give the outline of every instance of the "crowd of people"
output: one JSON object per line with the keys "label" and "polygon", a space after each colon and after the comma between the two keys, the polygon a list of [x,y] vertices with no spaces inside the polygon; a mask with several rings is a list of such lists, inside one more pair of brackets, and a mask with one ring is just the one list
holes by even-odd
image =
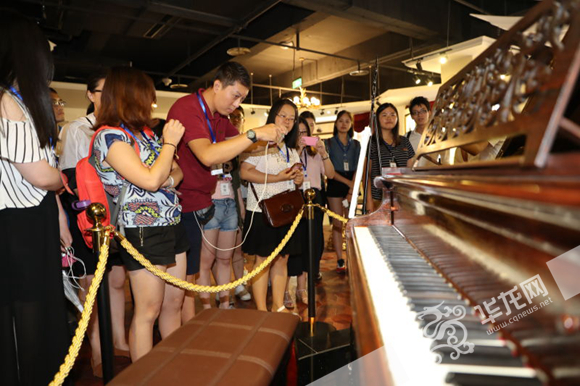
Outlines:
{"label": "crowd of people", "polygon": [[[61,365],[69,343],[61,269],[61,251],[71,247],[82,264],[81,301],[93,280],[98,256],[84,243],[72,204],[77,200],[76,165],[83,158],[94,153],[95,167],[105,191],[119,208],[118,224],[131,244],[157,268],[183,280],[204,285],[227,283],[244,276],[244,255],[255,255],[255,267],[261,265],[285,236],[290,226],[272,227],[263,219],[259,202],[284,191],[315,189],[317,203],[339,214],[346,214],[345,204],[360,190],[354,185],[361,146],[354,138],[354,116],[344,109],[337,114],[332,137],[321,141],[316,136],[316,119],[310,111],[300,112],[290,99],[280,99],[272,105],[265,125],[244,131],[244,109],[240,106],[250,91],[250,73],[241,65],[232,61],[219,67],[210,86],[175,101],[164,125],[151,116],[156,97],[153,81],[142,70],[126,67],[116,67],[88,78],[86,95],[90,104],[87,114],[63,126],[65,102],[48,85],[52,77],[53,65],[48,42],[36,24],[16,13],[3,10],[0,19],[0,221],[2,269],[0,284],[4,294],[0,303],[0,369],[7,384],[47,384]],[[195,315],[195,296],[155,277],[122,248],[110,256],[108,270],[115,355],[128,356],[134,361],[151,351],[156,320],[162,340]],[[258,310],[289,313],[295,306],[288,279],[297,276],[296,301],[307,304],[307,275],[320,279],[320,261],[324,248],[323,213],[316,210],[314,239],[309,240],[305,220],[272,263],[253,280],[250,288],[240,284],[233,293],[245,301],[253,299]],[[429,102],[424,98],[414,98],[409,109],[418,127],[408,137],[400,134],[398,108],[386,102],[377,109],[378,129],[370,143],[370,163],[363,168],[370,171],[371,180],[386,166],[407,167],[429,118]],[[88,329],[94,375],[102,376],[98,323],[95,310]],[[332,220],[332,232],[338,272],[346,269],[342,245],[342,223]],[[134,303],[133,317],[127,337],[125,331],[125,281],[128,276]],[[215,299],[221,309],[233,307],[229,291],[222,291]],[[370,187],[368,208],[376,208],[382,199],[380,190]],[[310,272],[306,244],[314,244],[315,268]],[[209,294],[199,294],[203,309],[212,307]],[[269,285],[272,293],[271,304],[266,301]],[[81,276],[78,263],[74,271]]]}

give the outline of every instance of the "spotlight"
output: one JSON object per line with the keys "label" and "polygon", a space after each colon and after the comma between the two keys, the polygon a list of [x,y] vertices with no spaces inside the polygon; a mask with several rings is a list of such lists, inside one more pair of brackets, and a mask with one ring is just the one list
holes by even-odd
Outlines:
{"label": "spotlight", "polygon": [[253,115],[255,114],[255,110],[253,108],[251,111],[252,116]]}
{"label": "spotlight", "polygon": [[337,115],[339,110],[338,109],[337,107],[334,112],[335,115]]}
{"label": "spotlight", "polygon": [[320,115],[324,115],[325,114],[324,110],[325,109],[321,110]]}
{"label": "spotlight", "polygon": [[421,71],[423,71],[423,68],[420,60],[416,62],[416,68]]}
{"label": "spotlight", "polygon": [[421,80],[417,75],[414,79],[414,83],[417,85],[419,85],[421,82]]}
{"label": "spotlight", "polygon": [[428,86],[432,86],[433,84],[433,82],[430,78],[427,83]]}
{"label": "spotlight", "polygon": [[440,64],[444,64],[447,63],[448,59],[447,55],[441,55],[439,59]]}
{"label": "spotlight", "polygon": [[163,78],[162,79],[162,83],[167,87],[172,83],[172,79],[167,77]]}

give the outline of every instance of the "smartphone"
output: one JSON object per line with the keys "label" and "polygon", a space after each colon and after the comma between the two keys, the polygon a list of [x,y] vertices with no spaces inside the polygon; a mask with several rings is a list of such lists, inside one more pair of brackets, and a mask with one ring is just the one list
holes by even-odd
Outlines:
{"label": "smartphone", "polygon": [[301,163],[296,163],[292,166],[292,170],[297,170],[302,171],[304,167],[305,166]]}
{"label": "smartphone", "polygon": [[310,146],[314,147],[317,145],[319,138],[320,137],[315,137],[305,136],[303,137],[302,137],[306,146]]}

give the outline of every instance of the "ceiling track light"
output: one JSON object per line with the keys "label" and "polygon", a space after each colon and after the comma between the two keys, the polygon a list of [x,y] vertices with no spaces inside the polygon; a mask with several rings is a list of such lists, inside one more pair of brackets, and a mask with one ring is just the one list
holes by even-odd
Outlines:
{"label": "ceiling track light", "polygon": [[360,61],[358,61],[357,70],[352,71],[348,74],[351,76],[365,76],[369,74],[369,71],[367,70],[361,69],[360,65]]}

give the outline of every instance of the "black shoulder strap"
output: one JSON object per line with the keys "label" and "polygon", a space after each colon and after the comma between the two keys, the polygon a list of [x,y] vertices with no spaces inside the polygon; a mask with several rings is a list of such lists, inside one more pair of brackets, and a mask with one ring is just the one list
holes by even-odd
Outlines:
{"label": "black shoulder strap", "polygon": [[408,140],[409,138],[410,140],[410,136],[412,132],[413,131],[409,131],[406,136]]}

